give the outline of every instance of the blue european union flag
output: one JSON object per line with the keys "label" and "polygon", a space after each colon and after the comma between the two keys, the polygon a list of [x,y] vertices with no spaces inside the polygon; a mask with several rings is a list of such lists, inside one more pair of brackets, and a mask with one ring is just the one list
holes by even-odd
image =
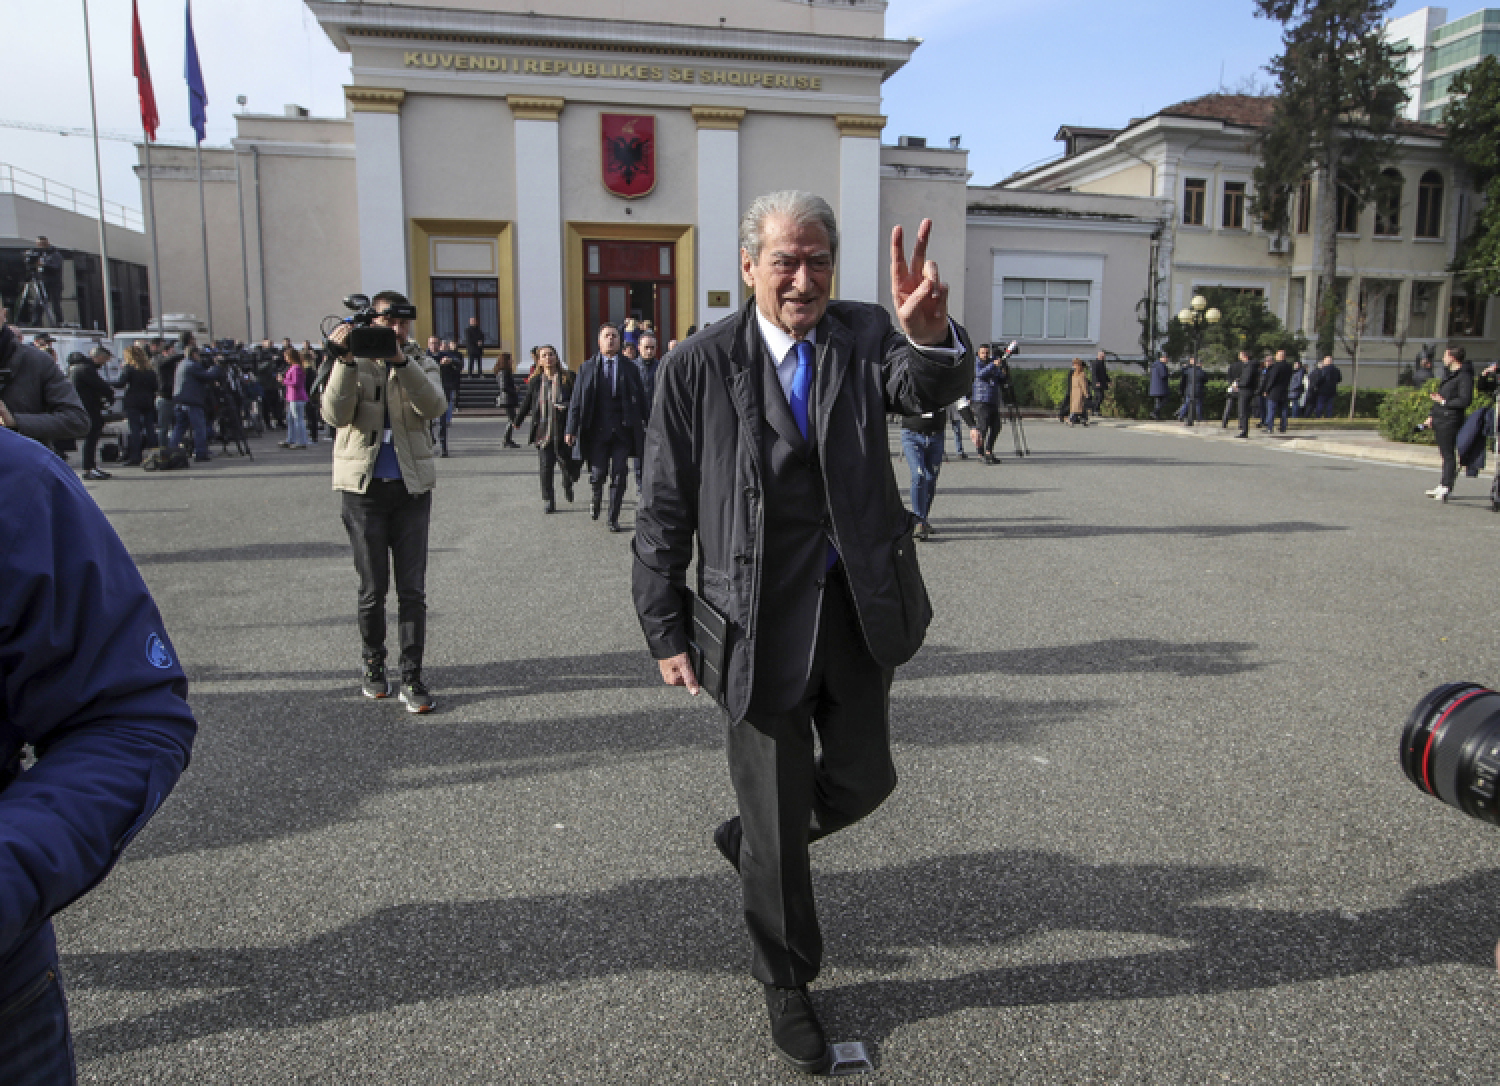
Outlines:
{"label": "blue european union flag", "polygon": [[194,35],[190,0],[186,4],[186,47],[185,76],[189,87],[191,108],[191,124],[196,134],[197,142],[201,144],[206,139],[206,109],[208,98],[199,61]]}

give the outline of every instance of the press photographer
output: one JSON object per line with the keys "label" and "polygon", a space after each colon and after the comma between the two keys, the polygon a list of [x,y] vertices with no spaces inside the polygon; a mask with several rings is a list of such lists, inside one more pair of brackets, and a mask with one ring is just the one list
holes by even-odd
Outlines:
{"label": "press photographer", "polygon": [[[63,258],[61,252],[52,245],[46,236],[39,236],[35,247],[27,250],[22,254],[28,278],[37,280],[45,290],[46,304],[51,317],[51,325],[60,326],[62,322],[60,301],[63,285]],[[20,319],[25,320],[24,313]]]}
{"label": "press photographer", "polygon": [[356,312],[328,332],[325,320],[325,349],[337,360],[322,397],[323,418],[336,429],[332,487],[342,493],[342,519],[350,540],[359,577],[358,618],[364,669],[362,691],[367,698],[384,699],[391,694],[386,672],[386,599],[393,564],[396,584],[401,677],[398,697],[411,713],[430,712],[435,703],[422,678],[426,610],[425,584],[432,491],[437,483],[430,424],[448,409],[437,365],[408,338],[417,311],[401,293],[385,290],[371,302],[360,295],[349,296],[344,305]]}

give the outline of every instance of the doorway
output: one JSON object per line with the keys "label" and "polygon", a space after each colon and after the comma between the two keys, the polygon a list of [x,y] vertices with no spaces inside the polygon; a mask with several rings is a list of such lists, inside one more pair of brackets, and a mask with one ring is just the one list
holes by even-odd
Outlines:
{"label": "doorway", "polygon": [[596,350],[598,327],[607,321],[622,328],[627,318],[651,322],[662,347],[676,335],[676,244],[671,242],[584,239],[584,323],[582,343],[589,356]]}

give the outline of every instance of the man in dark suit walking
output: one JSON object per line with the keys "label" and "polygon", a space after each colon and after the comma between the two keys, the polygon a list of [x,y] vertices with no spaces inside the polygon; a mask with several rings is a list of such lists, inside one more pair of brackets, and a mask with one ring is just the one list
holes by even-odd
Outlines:
{"label": "man in dark suit walking", "polygon": [[691,605],[684,578],[696,555],[699,596],[724,616],[728,634],[721,701],[728,717],[728,760],[740,812],[717,828],[713,842],[739,873],[753,954],[752,974],[764,985],[773,1042],[785,1060],[809,1073],[826,1067],[827,1042],[806,990],[821,968],[822,946],[809,866],[809,844],[872,813],[896,785],[887,720],[892,673],[920,647],[932,612],[911,543],[916,520],[902,504],[891,462],[885,416],[941,411],[967,393],[975,372],[966,334],[947,317],[947,287],[926,254],[932,223],[922,221],[908,266],[900,226],[893,230],[891,282],[899,332],[885,309],[872,304],[829,301],[839,242],[836,218],[826,201],[806,192],[778,192],[756,199],[741,221],[741,274],[755,295],[740,312],[677,346],[658,371],[634,550],[633,589],[639,618],[665,683],[699,690],[688,655]]}
{"label": "man in dark suit walking", "polygon": [[628,480],[630,457],[641,458],[648,408],[637,365],[621,353],[621,334],[613,324],[603,324],[598,335],[599,352],[583,364],[570,405],[564,440],[589,466],[593,492],[591,513],[596,521],[601,513],[603,485],[607,474],[610,484],[608,525],[610,532],[621,532],[619,518]]}

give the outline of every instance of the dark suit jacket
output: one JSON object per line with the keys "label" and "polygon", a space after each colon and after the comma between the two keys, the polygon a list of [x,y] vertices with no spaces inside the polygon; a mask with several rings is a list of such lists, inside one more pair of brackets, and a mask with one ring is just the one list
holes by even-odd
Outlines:
{"label": "dark suit jacket", "polygon": [[[600,432],[602,407],[599,401],[608,391],[602,388],[603,359],[597,354],[584,363],[574,387],[565,432],[575,438],[575,457],[591,463],[600,452],[597,444],[605,435]],[[631,456],[642,458],[647,415],[649,411],[639,373],[634,363],[623,355],[618,355],[616,364],[617,382],[621,389],[625,425],[630,434]]]}
{"label": "dark suit jacket", "polygon": [[[819,326],[807,440],[799,432],[767,357],[752,298],[740,312],[678,345],[658,370],[656,402],[648,432],[634,550],[633,588],[637,611],[653,655],[661,660],[686,651],[689,615],[684,588],[687,570],[697,556],[698,592],[729,619],[726,705],[732,719],[744,719],[754,696],[757,709],[800,695],[805,683],[825,576],[827,543],[836,543],[869,653],[882,668],[898,667],[919,649],[932,613],[910,541],[914,519],[903,504],[892,467],[885,416],[939,411],[966,394],[973,380],[972,348],[959,328],[966,352],[960,361],[925,354],[910,345],[880,306],[834,301]],[[774,688],[756,696],[760,684]]]}
{"label": "dark suit jacket", "polygon": [[1261,395],[1279,403],[1287,401],[1292,373],[1291,363],[1284,361],[1277,361],[1268,369],[1264,370],[1260,390]]}

